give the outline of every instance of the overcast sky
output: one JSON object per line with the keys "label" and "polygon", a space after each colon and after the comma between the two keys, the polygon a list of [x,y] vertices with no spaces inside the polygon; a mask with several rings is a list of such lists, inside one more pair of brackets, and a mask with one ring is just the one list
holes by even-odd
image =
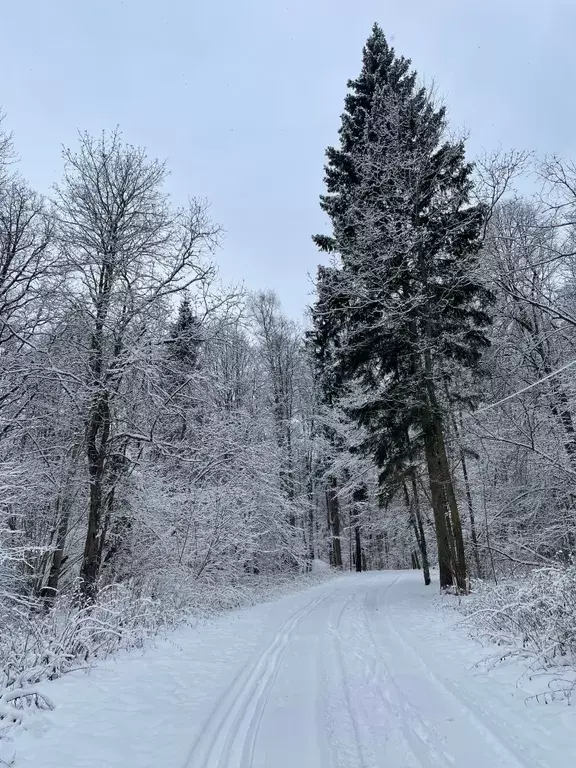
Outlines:
{"label": "overcast sky", "polygon": [[74,143],[77,128],[96,132],[119,125],[128,141],[146,146],[151,154],[168,159],[171,170],[170,190],[179,203],[191,195],[210,199],[213,217],[227,232],[218,260],[225,280],[243,280],[248,288],[275,288],[291,316],[298,317],[310,299],[309,273],[314,273],[319,258],[309,236],[328,227],[318,205],[325,145],[335,141],[347,79],[359,73],[362,46],[374,21],[378,21],[399,52],[409,57],[422,76],[435,81],[448,106],[453,127],[469,131],[469,153],[498,146],[525,148],[576,156],[576,0],[231,0],[4,0],[0,17],[0,102],[15,137],[25,176],[44,193],[61,174],[60,145]]}

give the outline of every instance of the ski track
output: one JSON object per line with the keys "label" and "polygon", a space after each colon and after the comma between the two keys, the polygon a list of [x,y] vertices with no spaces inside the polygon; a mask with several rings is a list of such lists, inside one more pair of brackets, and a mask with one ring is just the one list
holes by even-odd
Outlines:
{"label": "ski track", "polygon": [[358,716],[352,705],[352,698],[349,679],[346,670],[343,648],[343,643],[341,626],[344,614],[349,609],[351,602],[356,598],[356,593],[352,592],[344,601],[338,614],[332,635],[336,652],[337,663],[339,675],[339,679],[343,693],[354,736],[354,745],[358,761],[359,768],[366,768],[366,763],[364,759],[360,729],[358,720]]}
{"label": "ski track", "polygon": [[[21,736],[14,768],[307,768],[470,768],[573,768],[576,751],[576,712],[564,704],[527,707],[516,685],[519,670],[507,674],[470,671],[485,653],[450,622],[432,602],[437,590],[424,587],[415,571],[344,575],[313,589],[234,614],[182,635],[186,651],[173,642],[111,667],[93,670],[89,678],[68,676],[44,688],[59,706],[50,716],[51,725],[38,737]],[[61,706],[51,687],[73,699],[73,706]]]}
{"label": "ski track", "polygon": [[240,768],[250,768],[259,727],[269,694],[279,670],[286,649],[295,630],[304,617],[329,598],[324,594],[296,612],[281,628],[265,651],[259,653],[259,659],[246,670],[241,670],[224,694],[203,727],[202,731],[183,768],[227,768],[234,765]]}
{"label": "ski track", "polygon": [[[368,608],[377,608],[374,599],[377,595],[374,591],[365,591],[363,606],[366,634],[373,651],[372,662],[372,673],[377,680],[379,696],[382,702],[388,709],[392,717],[396,717],[406,746],[416,761],[419,768],[429,768],[433,766],[446,765],[446,755],[440,756],[440,761],[434,761],[434,757],[429,740],[423,739],[416,730],[411,728],[414,724],[414,711],[409,712],[409,706],[404,703],[403,694],[390,670],[381,659],[379,646],[372,628]],[[388,692],[391,685],[398,695],[398,703],[394,704]],[[383,597],[402,578],[398,576],[383,592]],[[416,713],[418,720],[422,722],[420,716]]]}

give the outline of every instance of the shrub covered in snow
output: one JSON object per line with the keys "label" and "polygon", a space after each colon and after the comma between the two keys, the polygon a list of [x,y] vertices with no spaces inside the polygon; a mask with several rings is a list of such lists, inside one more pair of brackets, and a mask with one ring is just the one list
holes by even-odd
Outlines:
{"label": "shrub covered in snow", "polygon": [[[482,641],[497,644],[504,647],[500,660],[515,655],[522,655],[529,659],[529,669],[533,671],[558,669],[566,680],[570,681],[576,668],[576,565],[564,566],[555,565],[548,567],[536,569],[522,581],[508,581],[495,586],[478,581],[472,595],[459,603],[460,608],[466,615],[473,634]],[[571,682],[553,687],[570,697],[575,686]]]}

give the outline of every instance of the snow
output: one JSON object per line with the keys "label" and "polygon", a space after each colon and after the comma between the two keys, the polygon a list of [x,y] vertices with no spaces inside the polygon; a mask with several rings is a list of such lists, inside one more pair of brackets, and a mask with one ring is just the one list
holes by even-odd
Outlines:
{"label": "snow", "polygon": [[35,715],[36,728],[18,732],[13,745],[16,751],[15,768],[309,768],[551,768],[572,768],[576,751],[576,712],[561,701],[545,705],[528,698],[545,684],[542,680],[518,682],[519,666],[503,665],[489,672],[475,666],[487,651],[466,636],[456,612],[439,610],[436,588],[423,586],[418,572],[384,572],[346,575],[276,601],[224,615],[197,628],[182,628],[143,652],[123,653],[87,673],[78,671],[40,687],[55,703],[56,711]]}

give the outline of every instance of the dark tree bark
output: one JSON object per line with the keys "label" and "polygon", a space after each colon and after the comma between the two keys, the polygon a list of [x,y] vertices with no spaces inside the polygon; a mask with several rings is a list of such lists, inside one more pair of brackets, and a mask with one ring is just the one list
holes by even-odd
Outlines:
{"label": "dark tree bark", "polygon": [[450,534],[447,523],[448,515],[448,510],[444,493],[442,478],[438,458],[436,436],[429,430],[425,430],[424,438],[425,442],[425,454],[428,472],[437,543],[439,571],[440,587],[445,588],[453,586],[454,582],[452,553],[451,549]]}
{"label": "dark tree bark", "polygon": [[[217,231],[206,217],[204,204],[192,202],[188,211],[171,212],[162,186],[167,174],[164,164],[147,158],[144,151],[123,143],[118,132],[96,139],[86,134],[81,135],[79,152],[65,151],[65,171],[63,187],[57,188],[56,209],[60,255],[69,275],[66,287],[83,333],[78,349],[86,365],[85,430],[84,447],[88,473],[88,504],[86,534],[80,571],[83,597],[91,601],[96,593],[106,535],[113,512],[115,489],[124,465],[125,451],[121,444],[125,419],[125,405],[117,406],[118,396],[128,373],[137,370],[142,361],[133,357],[147,331],[147,323],[170,297],[197,283],[206,285],[215,268],[200,259],[201,250],[215,242]],[[127,438],[138,444],[141,440],[139,436]]]}
{"label": "dark tree bark", "polygon": [[427,545],[419,501],[415,471],[413,469],[410,474],[412,498],[405,483],[403,485],[404,495],[409,514],[410,522],[414,531],[415,537],[421,557],[423,574],[425,585],[430,585],[431,581]]}
{"label": "dark tree bark", "polygon": [[52,555],[48,577],[46,583],[41,592],[41,596],[44,600],[47,608],[51,605],[55,598],[58,592],[59,582],[65,558],[64,554],[66,541],[68,533],[70,517],[72,509],[72,500],[65,491],[57,500],[57,524],[54,542],[54,549]]}
{"label": "dark tree bark", "polygon": [[355,563],[355,568],[356,572],[362,572],[362,552],[361,539],[360,528],[357,524],[354,528],[355,538],[355,553],[354,557]]}
{"label": "dark tree bark", "polygon": [[341,530],[339,503],[337,492],[337,482],[335,478],[330,478],[328,487],[326,490],[326,498],[328,518],[328,523],[331,535],[331,565],[337,568],[342,568]]}
{"label": "dark tree bark", "polygon": [[355,488],[353,495],[353,509],[354,531],[355,542],[354,547],[355,552],[354,555],[355,568],[357,572],[361,572],[363,563],[361,539],[361,528],[359,520],[360,512],[361,511],[360,506],[366,499],[367,495],[367,489],[365,483]]}
{"label": "dark tree bark", "polygon": [[[428,402],[424,417],[425,444],[430,480],[435,519],[436,531],[443,535],[441,520],[445,516],[450,518],[450,526],[446,534],[446,542],[451,561],[451,577],[441,576],[441,586],[451,586],[455,583],[459,590],[466,593],[468,589],[466,561],[462,527],[444,440],[442,417],[436,393],[432,361],[429,349],[423,353],[426,390]],[[442,557],[445,558],[444,545],[440,546],[440,540],[438,544],[439,556],[442,548]],[[432,490],[433,481],[436,488]]]}

